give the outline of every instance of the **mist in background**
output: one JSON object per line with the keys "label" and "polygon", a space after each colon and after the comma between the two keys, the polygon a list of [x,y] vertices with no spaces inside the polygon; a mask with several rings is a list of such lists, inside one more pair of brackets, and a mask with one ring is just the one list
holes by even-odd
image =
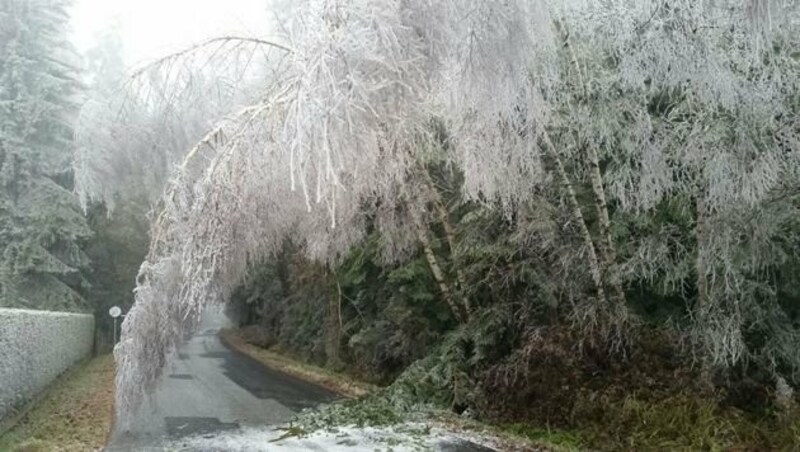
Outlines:
{"label": "mist in background", "polygon": [[174,51],[205,39],[222,35],[234,35],[263,36],[268,35],[275,17],[271,11],[270,0],[228,0],[224,1],[206,0],[76,0],[72,12],[72,34],[74,43],[79,51],[83,52],[95,45],[99,34],[111,28],[118,28],[124,44],[124,61],[129,67],[144,64],[166,53]]}

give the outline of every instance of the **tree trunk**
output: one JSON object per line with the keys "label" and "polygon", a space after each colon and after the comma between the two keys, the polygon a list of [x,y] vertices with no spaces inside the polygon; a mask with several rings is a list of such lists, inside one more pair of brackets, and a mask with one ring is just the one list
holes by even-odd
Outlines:
{"label": "tree trunk", "polygon": [[[618,273],[616,251],[611,234],[611,226],[607,203],[597,149],[593,144],[587,142],[587,151],[591,168],[590,175],[592,188],[595,199],[595,205],[597,212],[601,239],[598,248],[599,253],[604,265],[604,283],[607,283],[612,290],[612,301],[624,305],[626,296]],[[584,100],[588,99],[588,88],[576,53],[567,32],[563,38],[571,58],[571,62],[574,66],[579,84],[583,92]]]}
{"label": "tree trunk", "polygon": [[[696,221],[695,232],[697,253],[695,261],[697,296],[694,308],[695,321],[703,336],[707,334],[709,311],[709,295],[707,273],[707,264],[704,251],[708,240],[707,223],[707,214],[705,198],[702,190],[698,190],[696,202]],[[700,383],[704,389],[709,391],[713,390],[713,365],[705,351],[701,354],[700,373]],[[706,338],[702,337],[701,341],[705,344]]]}
{"label": "tree trunk", "polygon": [[327,366],[335,368],[341,365],[340,352],[342,324],[341,315],[341,289],[336,279],[337,293],[328,295],[328,303],[326,317],[326,342],[325,347]]}
{"label": "tree trunk", "polygon": [[431,243],[426,231],[417,223],[416,228],[418,238],[423,247],[424,254],[434,277],[445,301],[450,308],[454,316],[461,325],[467,322],[468,318],[463,306],[456,302],[452,291],[438,262],[438,260],[431,246]]}
{"label": "tree trunk", "polygon": [[[462,271],[454,262],[453,256],[455,248],[455,229],[452,224],[449,217],[449,213],[436,186],[427,169],[420,165],[420,172],[433,197],[433,203],[436,210],[445,233],[445,237],[450,251],[451,261],[452,262],[458,285],[462,292],[466,290],[467,286],[466,279]],[[468,317],[472,315],[472,309],[470,301],[467,296],[463,296],[462,300],[464,308]]]}
{"label": "tree trunk", "polygon": [[706,207],[704,196],[702,193],[698,193],[696,203],[696,222],[695,233],[697,244],[697,254],[695,262],[697,293],[695,312],[700,320],[703,320],[704,314],[707,308],[708,298],[708,287],[706,275],[707,267],[703,250],[707,242]]}
{"label": "tree trunk", "polygon": [[597,251],[595,245],[579,204],[576,193],[567,173],[562,161],[548,135],[544,132],[543,139],[555,162],[557,171],[563,185],[566,191],[569,202],[572,209],[572,213],[580,227],[580,232],[587,249],[590,272],[597,294],[599,302],[606,303],[607,299],[604,287],[603,278],[603,271],[602,264],[598,258]]}
{"label": "tree trunk", "polygon": [[611,224],[599,161],[599,159],[596,147],[591,144],[587,144],[588,151],[591,169],[591,181],[595,199],[595,205],[599,221],[599,226],[601,238],[600,254],[604,261],[606,273],[606,281],[613,292],[612,297],[614,301],[621,304],[625,304],[625,293],[618,272],[616,250],[611,233]]}

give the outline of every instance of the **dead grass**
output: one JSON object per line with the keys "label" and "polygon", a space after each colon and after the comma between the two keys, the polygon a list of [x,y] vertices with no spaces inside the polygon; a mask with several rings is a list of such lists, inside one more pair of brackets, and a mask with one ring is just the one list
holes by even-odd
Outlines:
{"label": "dead grass", "polygon": [[378,387],[359,381],[355,381],[349,376],[336,373],[326,369],[300,362],[271,350],[265,349],[248,343],[239,330],[235,329],[224,329],[220,334],[221,341],[230,347],[249,356],[267,366],[304,380],[317,384],[347,397],[356,398],[364,396],[375,390]]}
{"label": "dead grass", "polygon": [[20,421],[17,425],[0,438],[0,450],[22,452],[57,451],[79,451],[98,450],[104,447],[111,427],[114,399],[114,381],[115,367],[112,355],[104,355],[92,359],[79,369],[57,381],[40,402],[35,405]]}

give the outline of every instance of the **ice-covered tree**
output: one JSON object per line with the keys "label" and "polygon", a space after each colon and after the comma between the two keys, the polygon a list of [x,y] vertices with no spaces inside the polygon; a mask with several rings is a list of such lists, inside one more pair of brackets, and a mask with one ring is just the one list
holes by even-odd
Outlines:
{"label": "ice-covered tree", "polygon": [[81,293],[87,286],[80,273],[88,263],[80,244],[90,233],[73,193],[71,166],[73,125],[77,112],[75,96],[79,88],[78,73],[79,60],[67,40],[68,0],[5,0],[0,3],[0,223],[0,302],[4,305],[67,310],[86,309]]}
{"label": "ice-covered tree", "polygon": [[[263,58],[252,43],[240,49],[241,41],[235,38],[223,38],[205,43],[206,54],[200,51],[171,55],[142,68],[133,70],[126,67],[112,46],[120,40],[110,35],[89,55],[94,82],[80,113],[74,162],[76,190],[85,209],[94,203],[103,203],[112,213],[118,204],[129,202],[143,203],[146,209],[158,202],[175,166],[180,164],[186,152],[212,128],[219,119],[254,97],[252,85],[248,80],[255,67],[261,68]],[[226,56],[209,60],[209,54]]]}
{"label": "ice-covered tree", "polygon": [[[126,411],[152,384],[185,331],[192,328],[207,303],[226,302],[251,265],[279,251],[287,237],[301,244],[310,259],[333,264],[363,237],[367,220],[386,238],[385,257],[390,260],[416,245],[425,248],[429,224],[447,221],[422,170],[432,158],[463,173],[463,197],[469,201],[499,207],[509,217],[548,195],[556,209],[548,220],[564,223],[549,249],[570,250],[562,265],[583,270],[590,290],[579,292],[574,317],[606,339],[623,339],[631,322],[625,284],[673,277],[692,306],[700,352],[713,362],[729,364],[740,359],[744,342],[736,340],[743,327],[778,312],[744,286],[772,263],[754,249],[759,239],[775,245],[776,230],[760,229],[745,257],[735,238],[759,223],[736,220],[766,214],[780,224],[771,203],[797,171],[797,46],[798,8],[793,3],[774,0],[643,1],[447,0],[307,0],[297,6],[282,35],[269,40],[225,38],[207,44],[244,42],[270,52],[278,61],[259,98],[223,120],[186,154],[166,190],[153,225],[150,253],[140,272],[136,305],[126,320],[119,349],[119,410]],[[690,246],[664,249],[656,232],[629,238],[619,229],[632,214],[657,222],[664,203],[683,199],[689,205]],[[443,299],[461,311],[443,272],[437,279]],[[84,196],[96,196],[114,185],[101,181],[83,186]],[[173,63],[209,48],[200,46],[165,60]],[[795,331],[783,321],[780,332],[784,344]],[[435,277],[438,263],[434,254],[426,256]]]}
{"label": "ice-covered tree", "polygon": [[[800,92],[800,62],[796,50],[800,44],[800,16],[795,2],[753,0],[744,2],[676,1],[577,3],[565,5],[562,23],[576,43],[574,73],[589,82],[588,99],[571,119],[587,148],[594,146],[603,151],[606,167],[605,182],[618,209],[654,215],[668,203],[677,203],[690,212],[692,233],[681,240],[694,242],[690,247],[675,241],[675,226],[664,222],[654,234],[635,237],[642,243],[625,266],[639,270],[633,277],[681,281],[673,290],[684,295],[687,287],[691,287],[692,338],[703,361],[709,365],[730,366],[746,358],[757,358],[774,370],[785,365],[797,372],[800,356],[788,346],[799,334],[776,297],[774,272],[786,259],[794,259],[798,250],[782,249],[797,239],[790,211],[796,211],[800,162],[797,96]],[[746,336],[772,337],[770,346],[755,350],[746,342]]]}

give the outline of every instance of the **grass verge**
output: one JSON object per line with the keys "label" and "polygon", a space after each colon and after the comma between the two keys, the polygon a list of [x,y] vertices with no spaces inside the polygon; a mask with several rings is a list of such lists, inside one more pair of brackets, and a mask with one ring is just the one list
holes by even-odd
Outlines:
{"label": "grass verge", "polygon": [[378,388],[374,385],[354,380],[349,376],[308,364],[302,363],[273,351],[250,344],[244,338],[238,329],[223,329],[220,333],[220,339],[225,345],[246,355],[267,366],[306,381],[322,386],[346,397],[353,398],[363,397]]}
{"label": "grass verge", "polygon": [[718,400],[687,393],[672,396],[658,400],[648,400],[631,393],[625,399],[608,404],[604,407],[605,415],[603,422],[597,421],[582,428],[581,433],[594,450],[618,450],[625,448],[636,450],[669,450],[758,451],[764,450],[795,451],[800,450],[800,412],[795,411],[783,414],[774,413],[755,416],[731,407],[723,407]]}
{"label": "grass verge", "polygon": [[45,396],[28,411],[18,423],[0,438],[0,451],[28,452],[49,451],[79,451],[98,450],[104,447],[111,427],[114,398],[114,383],[115,367],[112,355],[104,355],[92,359],[75,371],[63,377],[50,388]]}

